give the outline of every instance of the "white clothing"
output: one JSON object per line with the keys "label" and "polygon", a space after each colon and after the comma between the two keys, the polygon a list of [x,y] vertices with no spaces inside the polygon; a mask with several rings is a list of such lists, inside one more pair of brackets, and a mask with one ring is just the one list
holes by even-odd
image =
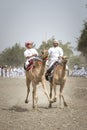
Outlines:
{"label": "white clothing", "polygon": [[36,54],[38,57],[38,51],[37,53],[36,49],[32,48],[30,49],[28,49],[24,51],[24,55],[25,57],[32,56],[34,54]]}
{"label": "white clothing", "polygon": [[57,61],[61,62],[59,60],[61,59],[59,58],[63,56],[63,49],[61,47],[57,46],[58,47],[53,47],[49,48],[48,53],[49,57],[48,66],[49,69],[53,64],[53,63]]}
{"label": "white clothing", "polygon": [[27,59],[25,63],[25,67],[26,67],[30,64],[29,63],[30,60],[35,58],[36,57],[31,55],[35,55],[35,53],[38,57],[38,53],[36,49],[32,48],[30,49],[28,49],[24,51],[24,56],[26,57],[28,57],[32,56],[31,58]]}
{"label": "white clothing", "polygon": [[74,70],[77,70],[78,69],[78,65],[75,64],[74,66]]}
{"label": "white clothing", "polygon": [[28,61],[36,57],[31,55],[37,54],[36,55],[38,56],[38,53],[36,49],[32,48],[30,49],[28,49],[24,51],[24,56],[26,57],[30,56],[28,57],[33,56],[26,61]]}

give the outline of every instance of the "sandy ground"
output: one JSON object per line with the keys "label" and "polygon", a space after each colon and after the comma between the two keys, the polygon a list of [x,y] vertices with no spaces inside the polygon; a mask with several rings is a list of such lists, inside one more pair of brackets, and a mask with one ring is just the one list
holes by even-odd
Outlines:
{"label": "sandy ground", "polygon": [[[41,84],[39,84],[37,92],[38,96],[38,103],[39,111],[34,111],[32,108],[32,87],[31,85],[31,90],[29,98],[29,102],[30,103],[26,104],[24,102],[26,95],[26,91],[25,78],[17,78],[13,79],[3,78],[0,77],[0,130],[87,130],[87,79],[85,78],[79,77],[81,78],[75,77],[68,77],[67,80],[64,90],[64,93],[66,101],[68,105],[69,106],[62,109],[59,108],[58,100],[57,102],[53,104],[52,108],[48,108],[49,103],[45,95],[44,94]],[[49,85],[47,82],[47,86],[49,92]],[[59,91],[59,86],[58,88],[58,93]]]}

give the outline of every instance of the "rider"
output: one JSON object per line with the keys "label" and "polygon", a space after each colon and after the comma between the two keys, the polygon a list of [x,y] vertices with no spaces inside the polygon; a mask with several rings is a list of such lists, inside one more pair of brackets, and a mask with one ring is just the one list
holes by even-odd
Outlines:
{"label": "rider", "polygon": [[48,68],[45,74],[46,81],[47,80],[49,80],[49,77],[54,66],[53,66],[55,62],[59,62],[60,63],[61,62],[61,58],[63,55],[63,49],[57,45],[59,45],[59,44],[58,40],[54,40],[53,43],[53,47],[49,48],[48,51]]}
{"label": "rider", "polygon": [[29,41],[25,43],[25,47],[28,48],[24,51],[24,55],[26,59],[26,61],[24,65],[24,69],[28,69],[27,68],[29,65],[31,60],[35,58],[37,55],[38,57],[38,53],[36,49],[34,48],[33,47],[33,42],[31,41]]}

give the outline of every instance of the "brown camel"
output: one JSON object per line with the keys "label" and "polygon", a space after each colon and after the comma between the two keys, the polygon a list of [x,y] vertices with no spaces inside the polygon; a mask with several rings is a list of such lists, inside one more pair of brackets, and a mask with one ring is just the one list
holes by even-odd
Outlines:
{"label": "brown camel", "polygon": [[49,102],[50,100],[50,98],[48,92],[46,88],[45,81],[45,75],[44,77],[45,67],[46,59],[48,55],[47,51],[45,49],[43,52],[42,50],[41,59],[42,60],[37,60],[37,59],[33,61],[33,63],[30,70],[26,71],[26,82],[27,90],[27,94],[26,98],[25,103],[28,103],[28,98],[30,90],[30,83],[32,83],[33,90],[32,93],[33,107],[33,108],[37,109],[38,98],[37,95],[37,86],[41,81],[44,91],[44,92],[46,95],[48,99]]}
{"label": "brown camel", "polygon": [[[60,91],[59,98],[60,108],[61,106],[61,97],[63,100],[64,106],[67,106],[67,103],[66,103],[63,95],[62,92],[65,85],[66,79],[66,69],[67,57],[65,56],[66,57],[62,57],[62,63],[60,64],[59,62],[54,68],[52,74],[52,78],[50,82],[50,97],[51,101],[49,103],[49,107],[52,107],[52,103],[56,102],[57,100],[57,93],[56,89],[57,85],[60,85]],[[52,98],[52,91],[54,88],[54,98]]]}

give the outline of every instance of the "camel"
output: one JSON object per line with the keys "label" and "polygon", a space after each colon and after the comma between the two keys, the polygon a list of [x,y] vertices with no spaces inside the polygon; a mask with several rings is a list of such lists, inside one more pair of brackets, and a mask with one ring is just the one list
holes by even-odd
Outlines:
{"label": "camel", "polygon": [[41,59],[37,59],[33,60],[33,64],[31,66],[30,70],[26,71],[28,70],[25,71],[26,76],[26,80],[27,92],[27,97],[26,95],[25,103],[28,103],[28,98],[30,90],[30,84],[32,83],[33,90],[32,93],[32,101],[33,99],[32,107],[36,109],[39,108],[37,106],[38,102],[37,89],[38,83],[39,85],[40,81],[43,87],[44,92],[48,99],[49,102],[50,100],[50,99],[45,83],[46,83],[45,80],[46,82],[44,74],[45,70],[45,67],[46,59],[48,55],[47,50],[43,50],[45,51],[42,51],[41,55]]}
{"label": "camel", "polygon": [[[49,107],[52,107],[52,103],[56,102],[57,100],[57,93],[56,89],[57,85],[60,85],[60,89],[59,100],[60,108],[61,106],[61,97],[63,100],[64,106],[67,106],[67,104],[62,93],[65,85],[66,79],[66,69],[67,57],[65,56],[63,57],[62,58],[62,63],[57,63],[55,66],[51,75],[52,75],[52,79],[48,82],[50,82],[50,99],[51,99],[49,103]],[[52,92],[54,88],[54,98],[52,98]]]}

